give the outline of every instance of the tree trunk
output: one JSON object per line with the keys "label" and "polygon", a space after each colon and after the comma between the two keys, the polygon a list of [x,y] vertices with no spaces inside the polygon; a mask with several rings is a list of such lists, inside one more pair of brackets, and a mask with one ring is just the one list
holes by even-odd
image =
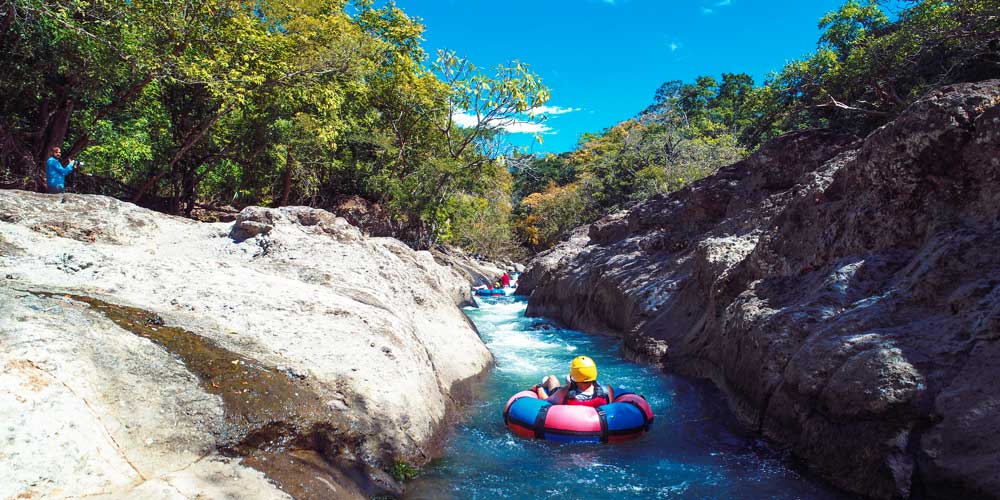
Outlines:
{"label": "tree trunk", "polygon": [[180,200],[182,189],[180,184],[184,181],[176,175],[171,175],[171,185],[172,189],[171,193],[169,209],[169,213],[174,214],[180,214]]}
{"label": "tree trunk", "polygon": [[46,137],[42,153],[42,157],[47,157],[52,147],[61,146],[65,140],[70,118],[72,114],[75,102],[71,99],[67,98],[56,112],[48,126]]}
{"label": "tree trunk", "polygon": [[3,17],[0,21],[0,49],[2,49],[5,44],[5,37],[14,20],[15,14],[13,3],[6,0],[0,0],[0,8],[3,12]]}
{"label": "tree trunk", "polygon": [[286,156],[286,166],[284,176],[283,188],[281,198],[278,207],[287,206],[292,185],[292,176],[294,161],[291,151],[289,150]]}
{"label": "tree trunk", "polygon": [[180,204],[183,203],[184,207],[183,211],[186,217],[190,217],[194,204],[194,194],[196,179],[194,170],[197,166],[185,169],[181,181],[181,186],[179,197],[179,203],[175,213],[180,213]]}
{"label": "tree trunk", "polygon": [[158,182],[165,176],[168,171],[164,171],[158,173],[147,180],[140,188],[136,195],[133,196],[132,202],[138,204],[141,200],[143,196],[152,186]]}
{"label": "tree trunk", "polygon": [[[34,173],[37,164],[33,155],[28,146],[24,144],[10,131],[0,124],[0,162],[6,171],[10,173],[12,178],[21,179],[21,183],[17,181],[3,187],[19,187],[26,190],[38,189]],[[27,178],[27,183],[22,181]]]}
{"label": "tree trunk", "polygon": [[194,146],[199,143],[204,136],[208,131],[218,120],[232,109],[232,105],[228,105],[227,107],[217,112],[202,123],[200,127],[187,137],[184,142],[174,155],[165,171],[155,175],[142,185],[131,201],[136,204],[138,204],[147,191],[166,174],[173,171],[179,160]]}
{"label": "tree trunk", "polygon": [[[41,140],[37,142],[40,146],[37,150],[36,161],[37,167],[36,174],[39,184],[43,189],[46,184],[46,174],[45,163],[53,147],[60,147],[65,138],[68,128],[69,120],[72,114],[74,104],[73,100],[68,98],[63,100],[60,106],[49,121],[41,137]],[[67,156],[62,160],[63,166],[68,163],[69,157]]]}

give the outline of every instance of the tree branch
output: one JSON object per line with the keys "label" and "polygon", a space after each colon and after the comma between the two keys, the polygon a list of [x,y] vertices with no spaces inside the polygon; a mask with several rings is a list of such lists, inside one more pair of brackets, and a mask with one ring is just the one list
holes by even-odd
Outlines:
{"label": "tree branch", "polygon": [[892,113],[884,111],[859,108],[846,104],[835,99],[832,95],[828,95],[830,102],[813,106],[817,108],[829,107],[862,113],[874,116],[888,116]]}

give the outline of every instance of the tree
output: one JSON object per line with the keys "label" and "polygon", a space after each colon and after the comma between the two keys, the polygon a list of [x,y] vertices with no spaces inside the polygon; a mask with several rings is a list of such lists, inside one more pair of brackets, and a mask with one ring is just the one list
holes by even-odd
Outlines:
{"label": "tree", "polygon": [[138,97],[149,83],[160,76],[177,50],[177,32],[166,18],[168,13],[153,2],[136,2],[132,8],[123,11],[113,3],[76,0],[46,1],[36,0],[0,1],[0,45],[5,55],[0,61],[0,92],[6,97],[0,104],[0,142],[6,176],[19,178],[25,187],[41,190],[44,186],[44,161],[52,147],[72,140],[72,145],[64,150],[64,158],[74,157],[88,145],[91,131],[98,121],[116,116]]}
{"label": "tree", "polygon": [[517,226],[518,233],[528,247],[537,250],[544,250],[556,244],[562,236],[572,229],[593,219],[597,213],[577,182],[564,186],[550,185],[542,192],[534,193],[524,198],[521,203]]}
{"label": "tree", "polygon": [[569,160],[569,153],[563,153],[558,155],[548,154],[543,156],[529,155],[513,155],[507,158],[506,162],[514,176],[513,190],[512,194],[515,199],[521,199],[532,193],[542,191],[550,184],[563,185],[570,183],[576,178],[576,168]]}
{"label": "tree", "polygon": [[856,45],[864,42],[866,38],[884,29],[889,23],[888,18],[875,0],[865,0],[864,4],[856,0],[849,0],[837,10],[828,13],[821,18],[818,24],[819,28],[823,31],[820,37],[819,46],[834,51],[842,62],[846,60]]}

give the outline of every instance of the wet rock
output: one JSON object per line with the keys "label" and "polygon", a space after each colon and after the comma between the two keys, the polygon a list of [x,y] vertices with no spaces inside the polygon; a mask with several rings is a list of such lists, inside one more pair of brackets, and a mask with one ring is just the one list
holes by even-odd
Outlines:
{"label": "wet rock", "polygon": [[622,333],[628,352],[674,371],[710,379],[724,391],[734,411],[748,426],[785,445],[839,487],[873,497],[996,498],[1000,443],[991,423],[1000,421],[1000,386],[988,382],[1000,375],[992,345],[1000,330],[1000,225],[1000,80],[944,87],[928,94],[893,121],[862,140],[821,131],[801,131],[778,138],[747,159],[668,196],[662,196],[575,232],[572,239],[537,257],[523,277],[521,293],[530,294],[528,313],[558,317],[569,326]]}
{"label": "wet rock", "polygon": [[0,322],[0,420],[0,432],[5,466],[0,469],[0,498],[47,498],[57,491],[89,496],[115,491],[124,496],[173,499],[172,485],[186,484],[185,490],[210,495],[226,493],[244,498],[288,498],[268,482],[263,475],[215,452],[216,435],[224,426],[224,413],[220,398],[203,392],[198,381],[172,354],[120,327],[90,306],[57,297],[43,297],[0,288],[0,318],[18,318],[18,322]]}
{"label": "wet rock", "polygon": [[538,323],[531,325],[531,330],[542,331],[555,330],[556,328],[555,326],[549,323]]}
{"label": "wet rock", "polygon": [[[31,492],[34,496],[111,494],[124,498],[158,494],[202,474],[220,473],[219,490],[204,484],[205,495],[238,498],[286,498],[259,472],[222,457],[219,447],[245,454],[266,443],[278,453],[312,450],[331,460],[330,482],[349,497],[383,494],[375,471],[401,461],[420,464],[433,457],[453,405],[467,394],[452,394],[453,389],[478,378],[493,360],[457,304],[470,300],[469,285],[460,274],[437,264],[428,252],[415,252],[394,239],[362,237],[360,231],[329,212],[301,207],[245,208],[234,223],[200,223],[159,214],[101,196],[67,195],[64,203],[52,203],[52,197],[17,191],[0,191],[0,241],[20,250],[0,255],[0,273],[19,276],[0,291],[0,307],[12,308],[0,315],[0,366],[28,360],[70,387],[35,397],[21,389],[0,392],[0,420],[27,419],[12,432],[19,444],[16,457],[4,446],[4,466],[0,472],[0,498]],[[253,379],[235,379],[233,390],[210,375],[218,364],[236,375],[259,373],[294,387],[304,383],[310,389],[285,391],[295,401],[232,423],[223,409],[241,405],[266,409],[260,397],[282,391],[258,391]],[[231,354],[232,359],[191,361],[170,350],[179,347],[156,336],[180,328]],[[65,293],[144,311],[134,322],[143,335],[128,332],[106,318],[98,306],[60,298]],[[4,388],[29,386],[35,374],[4,368]],[[63,255],[73,255],[72,264],[89,262],[95,265],[69,273]],[[245,479],[249,494],[234,493],[225,486]],[[47,298],[12,290],[11,284],[23,290],[57,293]],[[113,437],[92,448],[81,444],[107,434]],[[296,478],[270,478],[290,488]],[[88,468],[73,469],[72,461],[88,462]],[[30,418],[52,423],[28,425]],[[368,345],[387,346],[389,353]],[[53,450],[34,455],[27,450]]]}

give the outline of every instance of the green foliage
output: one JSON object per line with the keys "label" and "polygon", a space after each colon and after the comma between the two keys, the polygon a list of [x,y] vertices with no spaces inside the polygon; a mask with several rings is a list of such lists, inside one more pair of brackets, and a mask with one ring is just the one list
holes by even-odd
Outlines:
{"label": "green foliage", "polygon": [[517,231],[520,237],[528,247],[537,250],[543,250],[556,244],[563,235],[575,227],[590,221],[597,213],[591,201],[578,183],[573,183],[565,186],[549,185],[544,191],[533,193],[521,201],[517,222]]}
{"label": "green foliage", "polygon": [[943,0],[910,0],[895,21],[890,21],[877,2],[851,0],[839,9],[824,16],[819,24],[823,32],[819,41],[819,49],[812,55],[790,63],[780,72],[774,75],[757,92],[760,115],[741,137],[745,146],[754,149],[763,141],[785,131],[813,127],[826,127],[858,134],[865,134],[890,120],[928,90],[943,84],[1000,77],[1000,13],[1000,0],[947,1]]}
{"label": "green foliage", "polygon": [[401,483],[412,480],[419,476],[420,472],[419,468],[402,461],[398,461],[393,464],[391,472],[394,479]]}
{"label": "green foliage", "polygon": [[844,60],[849,56],[853,49],[863,43],[876,32],[882,30],[889,22],[888,18],[878,5],[876,1],[868,0],[863,4],[855,0],[850,0],[836,11],[828,13],[821,18],[818,24],[820,29],[824,30],[820,38],[820,46],[831,50],[837,54],[839,59]]}
{"label": "green foliage", "polygon": [[[391,2],[331,0],[229,0],[187,1],[22,0],[0,3],[1,70],[0,138],[4,178],[39,188],[39,165],[53,144],[90,165],[87,173],[123,187],[120,195],[163,210],[190,214],[197,202],[277,205],[299,203],[328,207],[343,195],[358,194],[389,208],[401,235],[423,248],[446,240],[486,248],[510,247],[507,233],[485,234],[483,220],[499,216],[498,228],[508,227],[510,180],[499,147],[503,122],[545,102],[549,93],[527,66],[517,61],[482,71],[454,53],[442,53],[432,62],[421,47],[423,26]],[[479,123],[462,129],[453,120],[458,112],[481,116]],[[39,133],[38,115],[48,117]]]}
{"label": "green foliage", "polygon": [[518,61],[483,69],[450,51],[429,56],[422,48],[423,25],[391,2],[348,0],[210,0],[204,1],[0,0],[0,171],[0,184],[40,189],[44,183],[43,161],[53,145],[63,146],[65,156],[84,160],[92,192],[109,192],[162,210],[190,214],[197,203],[331,206],[344,195],[359,195],[388,209],[399,235],[420,248],[446,242],[493,254],[511,252],[512,238],[538,250],[554,243],[573,227],[658,194],[675,191],[758,148],[764,141],[789,131],[819,126],[862,135],[888,121],[930,88],[946,83],[1000,77],[1000,0],[909,0],[893,20],[875,0],[850,0],[818,21],[822,32],[815,52],[790,63],[758,85],[743,72],[699,77],[691,82],[667,81],[657,90],[650,106],[633,118],[599,133],[583,135],[574,152],[541,158],[519,156],[503,143],[504,127],[519,121],[540,122],[527,111],[546,103],[550,93],[529,67]]}
{"label": "green foliage", "polygon": [[657,90],[653,104],[635,118],[621,123],[599,134],[584,135],[575,151],[564,155],[539,158],[521,164],[516,170],[515,193],[526,193],[516,211],[517,236],[530,248],[541,250],[552,246],[574,227],[594,220],[604,214],[647,199],[658,194],[674,191],[744,157],[747,151],[737,143],[736,135],[752,121],[753,80],[746,74],[724,74],[721,83],[710,77],[700,77],[692,85],[674,81],[665,83]]}
{"label": "green foliage", "polygon": [[563,185],[572,182],[576,176],[576,172],[572,164],[568,164],[569,152],[558,155],[550,154],[538,157],[533,155],[515,156],[507,159],[511,172],[514,176],[513,181],[513,199],[521,199],[532,193],[542,191],[551,184]]}
{"label": "green foliage", "polygon": [[544,248],[554,243],[576,224],[589,222],[601,214],[622,208],[660,193],[673,191],[743,157],[746,151],[738,144],[734,134],[747,121],[748,95],[753,89],[750,76],[726,74],[721,84],[709,77],[699,78],[693,85],[669,81],[658,89],[653,104],[636,118],[621,123],[599,134],[585,135],[576,150],[568,154],[537,159],[526,168],[519,170],[516,184],[520,190],[534,189],[544,182],[546,187],[524,197],[519,214],[520,235],[531,247]]}
{"label": "green foliage", "polygon": [[[524,198],[515,210],[519,238],[532,248],[543,249],[555,243],[576,225],[591,222],[602,215],[658,194],[672,192],[742,158],[769,139],[790,131],[816,127],[863,135],[893,118],[927,90],[945,83],[1000,77],[1000,0],[911,0],[892,22],[876,0],[851,0],[818,20],[821,33],[816,52],[790,63],[757,87],[748,74],[724,73],[720,79],[702,75],[690,83],[667,81],[656,90],[652,104],[635,117],[597,134],[583,134],[575,152],[520,162],[515,172],[515,193]],[[562,210],[567,206],[577,210],[572,216]]]}

